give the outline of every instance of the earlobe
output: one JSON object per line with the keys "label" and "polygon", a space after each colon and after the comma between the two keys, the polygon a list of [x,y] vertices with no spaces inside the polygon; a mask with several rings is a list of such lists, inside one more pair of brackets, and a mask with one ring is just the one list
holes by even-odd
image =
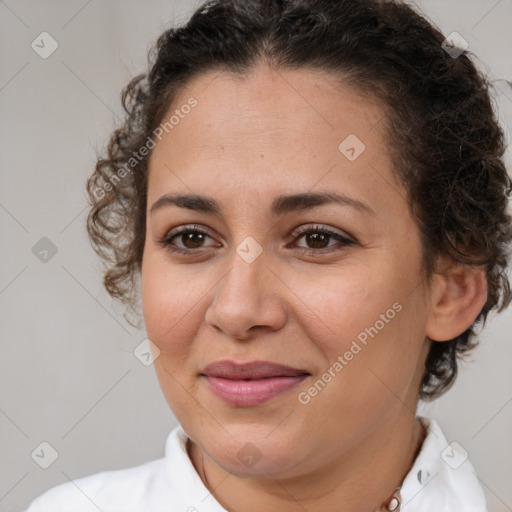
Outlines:
{"label": "earlobe", "polygon": [[446,341],[454,338],[464,332],[475,320],[486,303],[487,297],[487,283],[485,269],[481,267],[466,265],[461,263],[453,262],[445,266],[441,273],[435,274],[432,282],[430,300],[430,310],[428,316],[426,328],[426,334],[432,341]]}

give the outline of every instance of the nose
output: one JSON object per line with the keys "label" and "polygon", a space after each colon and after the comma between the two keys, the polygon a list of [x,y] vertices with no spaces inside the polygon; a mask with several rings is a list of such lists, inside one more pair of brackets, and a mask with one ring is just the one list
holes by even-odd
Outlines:
{"label": "nose", "polygon": [[269,264],[269,260],[264,252],[253,261],[248,263],[235,251],[227,266],[228,270],[217,284],[214,299],[207,309],[205,320],[210,326],[224,333],[228,337],[239,340],[248,340],[256,336],[260,336],[265,331],[272,332],[281,329],[286,321],[287,312],[285,306],[286,296],[286,287],[278,277],[278,271]]}

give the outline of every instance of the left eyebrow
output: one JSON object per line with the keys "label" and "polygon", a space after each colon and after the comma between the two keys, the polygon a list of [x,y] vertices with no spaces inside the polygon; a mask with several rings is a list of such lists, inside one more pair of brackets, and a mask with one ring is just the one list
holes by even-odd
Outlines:
{"label": "left eyebrow", "polygon": [[[316,192],[314,193],[302,193],[277,196],[273,201],[271,207],[271,212],[274,217],[282,216],[295,211],[301,211],[310,209],[327,204],[336,204],[355,209],[364,213],[375,215],[374,210],[366,203],[360,200],[345,195],[332,192]],[[158,199],[152,206],[150,212],[152,214],[157,210],[166,206],[172,205],[191,210],[218,215],[222,213],[222,207],[216,200],[210,197],[193,194],[165,194]]]}

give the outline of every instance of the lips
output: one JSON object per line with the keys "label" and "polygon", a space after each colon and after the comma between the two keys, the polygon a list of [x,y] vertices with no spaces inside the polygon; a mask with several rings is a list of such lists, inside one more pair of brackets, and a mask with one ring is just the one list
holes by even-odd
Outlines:
{"label": "lips", "polygon": [[211,392],[230,406],[247,407],[260,405],[296,386],[311,374],[305,370],[266,361],[254,361],[242,364],[226,360],[222,360],[206,366],[200,376],[205,379]]}
{"label": "lips", "polygon": [[307,370],[295,368],[288,366],[267,361],[254,361],[243,363],[237,363],[227,360],[223,360],[212,363],[206,366],[201,374],[209,376],[235,380],[254,379],[260,379],[276,377],[293,377],[310,374]]}

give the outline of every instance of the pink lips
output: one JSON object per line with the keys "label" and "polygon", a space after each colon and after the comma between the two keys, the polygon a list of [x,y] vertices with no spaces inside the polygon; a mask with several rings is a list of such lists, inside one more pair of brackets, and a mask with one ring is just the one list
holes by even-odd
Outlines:
{"label": "pink lips", "polygon": [[266,361],[256,361],[240,364],[227,360],[221,360],[206,366],[200,375],[205,378],[212,392],[230,405],[239,406],[252,406],[264,403],[273,397],[297,385],[310,375],[306,370],[294,368]]}

